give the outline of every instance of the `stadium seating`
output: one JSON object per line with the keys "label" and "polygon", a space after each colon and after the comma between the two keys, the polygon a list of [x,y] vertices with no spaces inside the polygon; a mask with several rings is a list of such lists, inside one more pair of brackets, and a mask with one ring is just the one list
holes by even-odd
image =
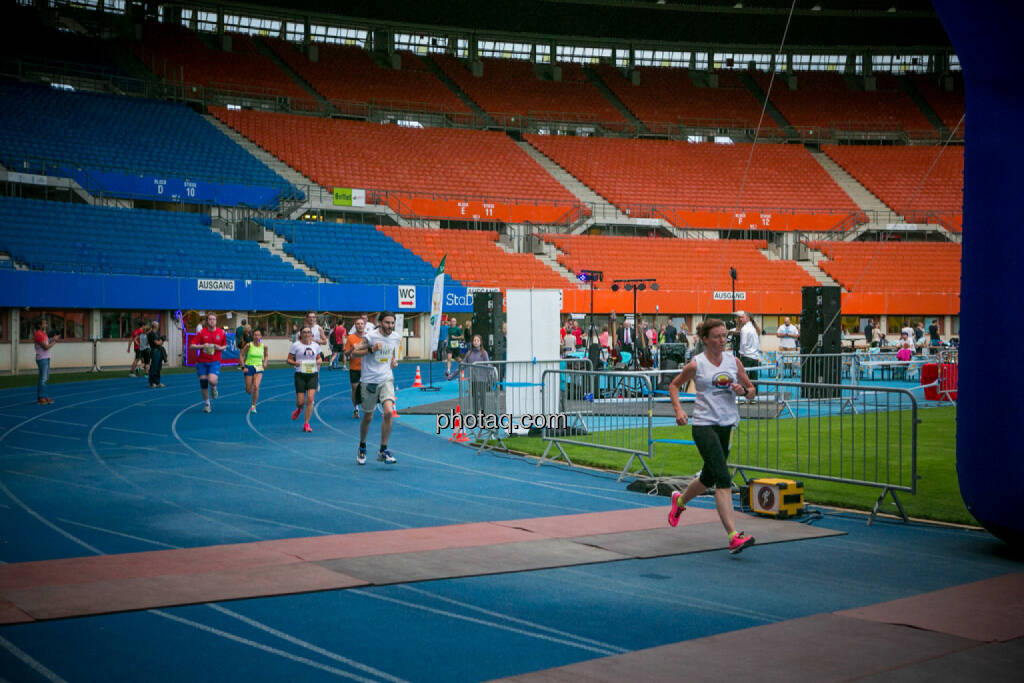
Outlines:
{"label": "stadium seating", "polygon": [[557,64],[562,70],[562,82],[541,80],[535,73],[533,64],[527,61],[483,58],[483,76],[475,77],[456,57],[436,54],[433,58],[450,78],[474,101],[493,117],[512,126],[524,119],[588,123],[598,123],[614,129],[627,128],[625,117],[587,80],[581,66],[571,63]]}
{"label": "stadium seating", "polygon": [[312,111],[319,108],[313,97],[253,44],[251,37],[241,34],[226,34],[232,44],[230,53],[209,47],[197,34],[183,27],[169,24],[145,23],[143,31],[143,41],[135,46],[135,55],[158,76],[172,83],[180,83],[188,87],[210,87],[221,90],[264,97],[288,97],[292,108]]}
{"label": "stadium seating", "polygon": [[[719,88],[697,88],[687,69],[649,67],[639,68],[640,84],[635,86],[615,66],[602,64],[594,67],[604,81],[626,107],[654,132],[661,132],[667,125],[708,126],[755,129],[760,119],[761,106],[753,95],[741,82],[738,75],[730,71],[718,72]],[[769,115],[762,120],[762,128],[777,129],[777,124]]]}
{"label": "stadium seating", "polygon": [[[432,285],[435,276],[436,268],[371,225],[303,222],[286,220],[260,220],[263,224],[287,240],[283,248],[285,252],[304,262],[335,282],[359,284],[403,284]],[[445,286],[459,285],[446,273]]]}
{"label": "stadium seating", "polygon": [[963,75],[956,74],[951,76],[954,85],[952,91],[947,91],[940,87],[934,75],[916,75],[907,77],[913,79],[913,83],[918,92],[928,103],[950,131],[959,128],[955,137],[963,138],[965,133],[964,126],[961,120],[965,112]]}
{"label": "stadium seating", "polygon": [[430,229],[384,226],[379,225],[378,229],[436,267],[446,254],[446,272],[467,286],[473,287],[524,288],[548,288],[563,289],[572,285],[567,280],[529,254],[507,252],[497,244],[498,234],[494,231]]}
{"label": "stadium seating", "polygon": [[[913,101],[901,88],[897,77],[887,74],[876,74],[877,89],[872,92],[853,90],[841,74],[822,72],[799,72],[797,76],[798,90],[790,90],[784,80],[776,78],[769,98],[790,124],[804,136],[813,136],[829,129],[852,131],[907,131],[918,137],[937,138],[938,133]],[[767,91],[770,74],[763,72],[755,72],[755,77],[763,90]]]}
{"label": "stadium seating", "polygon": [[475,213],[482,219],[491,218],[511,222],[553,223],[579,203],[572,195],[503,133],[439,128],[415,129],[368,122],[317,118],[307,116],[211,108],[212,114],[323,187],[361,188],[367,190],[367,202],[387,204],[403,215],[470,219]]}
{"label": "stadium seating", "polygon": [[945,216],[953,222],[946,226],[957,231],[962,223],[964,150],[958,146],[903,146],[897,147],[823,145],[822,150],[895,211],[911,222],[939,222]]}
{"label": "stadium seating", "polygon": [[186,106],[154,100],[87,93],[68,93],[46,87],[0,82],[0,161],[11,170],[41,172],[47,169],[82,167],[131,175],[145,174],[165,178],[172,177],[217,183],[234,183],[260,188],[272,188],[290,194],[297,192],[284,180]]}
{"label": "stadium seating", "polygon": [[366,50],[355,46],[318,45],[318,61],[312,62],[293,44],[282,39],[263,38],[278,56],[343,113],[363,113],[360,108],[353,109],[353,103],[364,103],[383,108],[411,111],[472,113],[470,109],[411,53],[401,52],[401,70],[383,68],[377,65]]}
{"label": "stadium seating", "polygon": [[960,290],[961,268],[961,248],[958,244],[943,242],[925,243],[873,242],[809,242],[808,246],[823,253],[828,258],[818,263],[820,268],[850,292],[903,293],[915,292],[938,294],[958,294]]}
{"label": "stadium seating", "polygon": [[763,240],[684,240],[665,238],[548,234],[543,238],[563,251],[556,260],[573,272],[590,269],[603,271],[605,284],[611,280],[636,277],[638,272],[657,280],[661,289],[685,291],[728,291],[732,284],[728,269],[735,267],[740,274],[740,287],[752,291],[799,292],[800,287],[818,284],[811,276],[793,261],[770,260],[758,250],[768,247]]}
{"label": "stadium seating", "polygon": [[[857,206],[803,147],[758,144],[752,156],[750,144],[722,145],[707,143],[696,144],[674,141],[527,135],[528,141],[588,186],[634,217],[663,217],[678,226],[713,228],[739,227],[780,230],[795,229],[828,230],[860,212]],[[745,174],[749,159],[752,166]]]}
{"label": "stadium seating", "polygon": [[227,240],[204,224],[202,214],[103,207],[40,200],[0,197],[0,245],[17,261],[37,270],[85,273],[291,281],[317,281],[252,242]]}

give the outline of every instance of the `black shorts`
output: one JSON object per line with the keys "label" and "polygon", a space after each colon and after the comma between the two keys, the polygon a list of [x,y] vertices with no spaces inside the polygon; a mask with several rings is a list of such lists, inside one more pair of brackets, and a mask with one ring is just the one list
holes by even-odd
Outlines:
{"label": "black shorts", "polygon": [[361,379],[361,369],[350,369],[349,371],[350,383],[354,384],[358,384]]}
{"label": "black shorts", "polygon": [[296,394],[304,394],[306,391],[318,389],[318,383],[319,373],[307,373],[297,372],[293,374]]}
{"label": "black shorts", "polygon": [[144,358],[144,350],[140,348],[134,350],[134,356],[136,360],[143,360]]}
{"label": "black shorts", "polygon": [[726,461],[728,453],[730,436],[732,430],[732,426],[708,425],[692,425],[692,436],[704,463],[699,479],[707,487],[713,486],[720,489],[731,489],[732,481]]}

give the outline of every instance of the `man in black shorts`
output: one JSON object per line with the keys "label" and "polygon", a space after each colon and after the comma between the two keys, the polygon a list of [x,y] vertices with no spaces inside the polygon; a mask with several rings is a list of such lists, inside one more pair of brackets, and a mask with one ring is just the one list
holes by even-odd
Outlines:
{"label": "man in black shorts", "polygon": [[365,340],[365,334],[366,318],[361,316],[356,318],[353,324],[353,330],[347,335],[344,351],[346,360],[349,366],[351,389],[351,397],[353,408],[353,418],[360,419],[358,407],[361,399],[359,390],[361,378],[362,356],[353,356],[353,350]]}
{"label": "man in black shorts", "polygon": [[295,367],[294,381],[296,394],[296,409],[292,412],[291,419],[296,420],[305,408],[303,432],[312,432],[310,421],[313,409],[314,398],[318,388],[319,368],[321,361],[321,346],[312,339],[312,332],[308,326],[303,326],[300,332],[299,340],[292,344],[287,357],[287,363]]}

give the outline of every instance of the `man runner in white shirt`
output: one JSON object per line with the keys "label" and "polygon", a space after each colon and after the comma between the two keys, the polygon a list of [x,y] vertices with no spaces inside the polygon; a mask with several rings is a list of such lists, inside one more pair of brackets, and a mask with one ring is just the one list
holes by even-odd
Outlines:
{"label": "man runner in white shirt", "polygon": [[376,405],[380,403],[382,411],[381,444],[377,459],[390,465],[397,462],[388,449],[387,444],[391,432],[395,397],[393,378],[393,368],[397,367],[397,352],[401,337],[395,329],[395,314],[383,311],[378,318],[378,326],[371,331],[367,328],[364,341],[354,348],[351,355],[363,357],[360,380],[362,415],[360,426],[360,443],[357,455],[357,464],[362,465],[366,463],[366,438]]}

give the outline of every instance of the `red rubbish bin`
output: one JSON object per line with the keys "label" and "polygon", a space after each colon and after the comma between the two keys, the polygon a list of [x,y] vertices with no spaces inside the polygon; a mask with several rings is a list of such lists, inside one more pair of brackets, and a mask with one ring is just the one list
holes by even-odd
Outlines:
{"label": "red rubbish bin", "polygon": [[[933,384],[938,378],[939,372],[937,363],[927,363],[922,366],[920,377],[920,385],[926,385]],[[939,400],[939,391],[937,386],[926,386],[924,390],[924,399],[935,401]]]}

